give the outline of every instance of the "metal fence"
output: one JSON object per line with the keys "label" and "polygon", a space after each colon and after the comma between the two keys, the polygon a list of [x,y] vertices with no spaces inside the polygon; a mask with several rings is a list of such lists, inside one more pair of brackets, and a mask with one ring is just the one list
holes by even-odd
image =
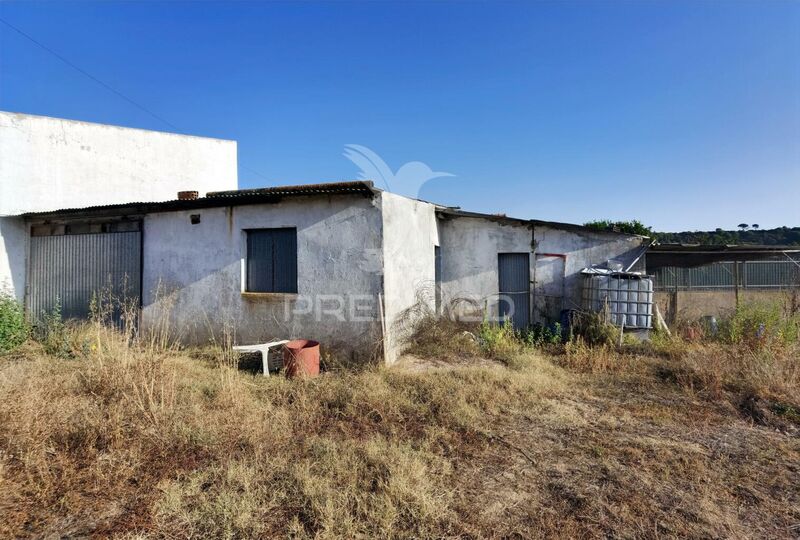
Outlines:
{"label": "metal fence", "polygon": [[737,277],[740,288],[766,289],[796,287],[800,287],[800,262],[791,260],[777,261],[721,262],[694,268],[668,267],[660,268],[653,272],[656,290],[693,289],[736,289]]}

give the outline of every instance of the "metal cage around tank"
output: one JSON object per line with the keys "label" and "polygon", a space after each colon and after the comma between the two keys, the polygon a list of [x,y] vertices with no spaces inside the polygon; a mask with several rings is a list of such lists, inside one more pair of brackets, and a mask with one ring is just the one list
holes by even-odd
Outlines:
{"label": "metal cage around tank", "polygon": [[589,311],[598,312],[608,311],[609,322],[617,326],[634,329],[647,329],[652,328],[653,306],[654,295],[653,286],[653,280],[651,276],[626,272],[611,272],[595,273],[590,270],[584,272],[582,299],[582,308]]}

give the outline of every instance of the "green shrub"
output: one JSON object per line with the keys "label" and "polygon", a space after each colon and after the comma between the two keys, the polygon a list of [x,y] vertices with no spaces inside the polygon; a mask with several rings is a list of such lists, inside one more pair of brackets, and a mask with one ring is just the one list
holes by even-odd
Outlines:
{"label": "green shrub", "polygon": [[499,360],[508,364],[514,357],[522,352],[524,346],[513,326],[510,320],[507,319],[503,324],[499,324],[485,321],[481,324],[478,334],[479,342],[485,353],[492,358]]}
{"label": "green shrub", "polygon": [[796,314],[787,314],[778,302],[747,302],[738,306],[730,317],[721,321],[719,335],[724,340],[736,344],[743,344],[756,347],[769,343],[789,344],[797,342],[800,335],[800,317]]}
{"label": "green shrub", "polygon": [[0,352],[7,352],[21,345],[27,338],[29,334],[29,328],[25,319],[24,310],[20,304],[13,296],[6,292],[0,291]]}
{"label": "green shrub", "polygon": [[72,356],[71,352],[72,350],[68,329],[62,317],[60,301],[58,300],[50,312],[43,312],[35,328],[34,337],[40,342],[47,353],[56,356],[64,358]]}
{"label": "green shrub", "polygon": [[547,326],[537,325],[522,334],[522,339],[526,345],[539,347],[549,345],[558,345],[562,343],[562,329],[561,324],[557,322],[551,327]]}

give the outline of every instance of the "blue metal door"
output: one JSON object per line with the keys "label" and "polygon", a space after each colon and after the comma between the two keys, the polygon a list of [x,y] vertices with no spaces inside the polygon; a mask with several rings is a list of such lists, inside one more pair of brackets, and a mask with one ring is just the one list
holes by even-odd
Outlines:
{"label": "blue metal door", "polygon": [[499,315],[502,323],[509,318],[515,329],[522,330],[527,328],[530,324],[530,253],[499,253],[498,258],[499,290]]}

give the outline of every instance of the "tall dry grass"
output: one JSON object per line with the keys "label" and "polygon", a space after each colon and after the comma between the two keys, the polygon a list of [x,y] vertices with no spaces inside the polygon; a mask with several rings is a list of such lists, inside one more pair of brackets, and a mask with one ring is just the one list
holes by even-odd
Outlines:
{"label": "tall dry grass", "polygon": [[555,370],[547,365],[523,375],[479,368],[451,374],[406,374],[381,369],[330,375],[306,382],[251,376],[237,371],[226,358],[207,354],[201,361],[171,347],[160,348],[98,323],[69,328],[70,356],[51,357],[38,345],[28,344],[20,359],[0,363],[0,508],[3,512],[0,536],[95,533],[103,535],[134,530],[149,531],[160,536],[249,537],[284,535],[344,537],[396,535],[424,537],[459,534],[458,517],[452,509],[452,464],[448,455],[491,434],[489,415],[501,415],[524,397],[552,393],[562,384]]}
{"label": "tall dry grass", "polygon": [[[782,418],[790,418],[798,386],[796,350],[769,350],[774,356],[741,357],[743,349],[724,344],[699,345],[665,341],[652,345],[594,347],[576,340],[553,358],[534,351],[501,327],[477,328],[470,338],[456,325],[451,327],[471,345],[459,345],[444,326],[431,330],[429,342],[457,344],[451,351],[473,347],[476,355],[494,352],[503,364],[413,373],[383,368],[337,372],[301,382],[240,372],[223,336],[213,347],[200,351],[181,350],[169,336],[140,336],[134,328],[114,326],[99,316],[89,324],[61,328],[65,354],[51,354],[31,341],[13,356],[0,359],[0,537],[136,535],[140,537],[317,537],[324,538],[405,537],[622,536],[644,536],[651,530],[667,536],[742,536],[754,525],[776,537],[789,537],[792,523],[800,522],[799,499],[792,481],[800,448],[771,429],[760,432],[743,423],[741,414],[723,416],[713,401],[745,389],[783,406]],[[734,510],[747,504],[746,515]]]}

